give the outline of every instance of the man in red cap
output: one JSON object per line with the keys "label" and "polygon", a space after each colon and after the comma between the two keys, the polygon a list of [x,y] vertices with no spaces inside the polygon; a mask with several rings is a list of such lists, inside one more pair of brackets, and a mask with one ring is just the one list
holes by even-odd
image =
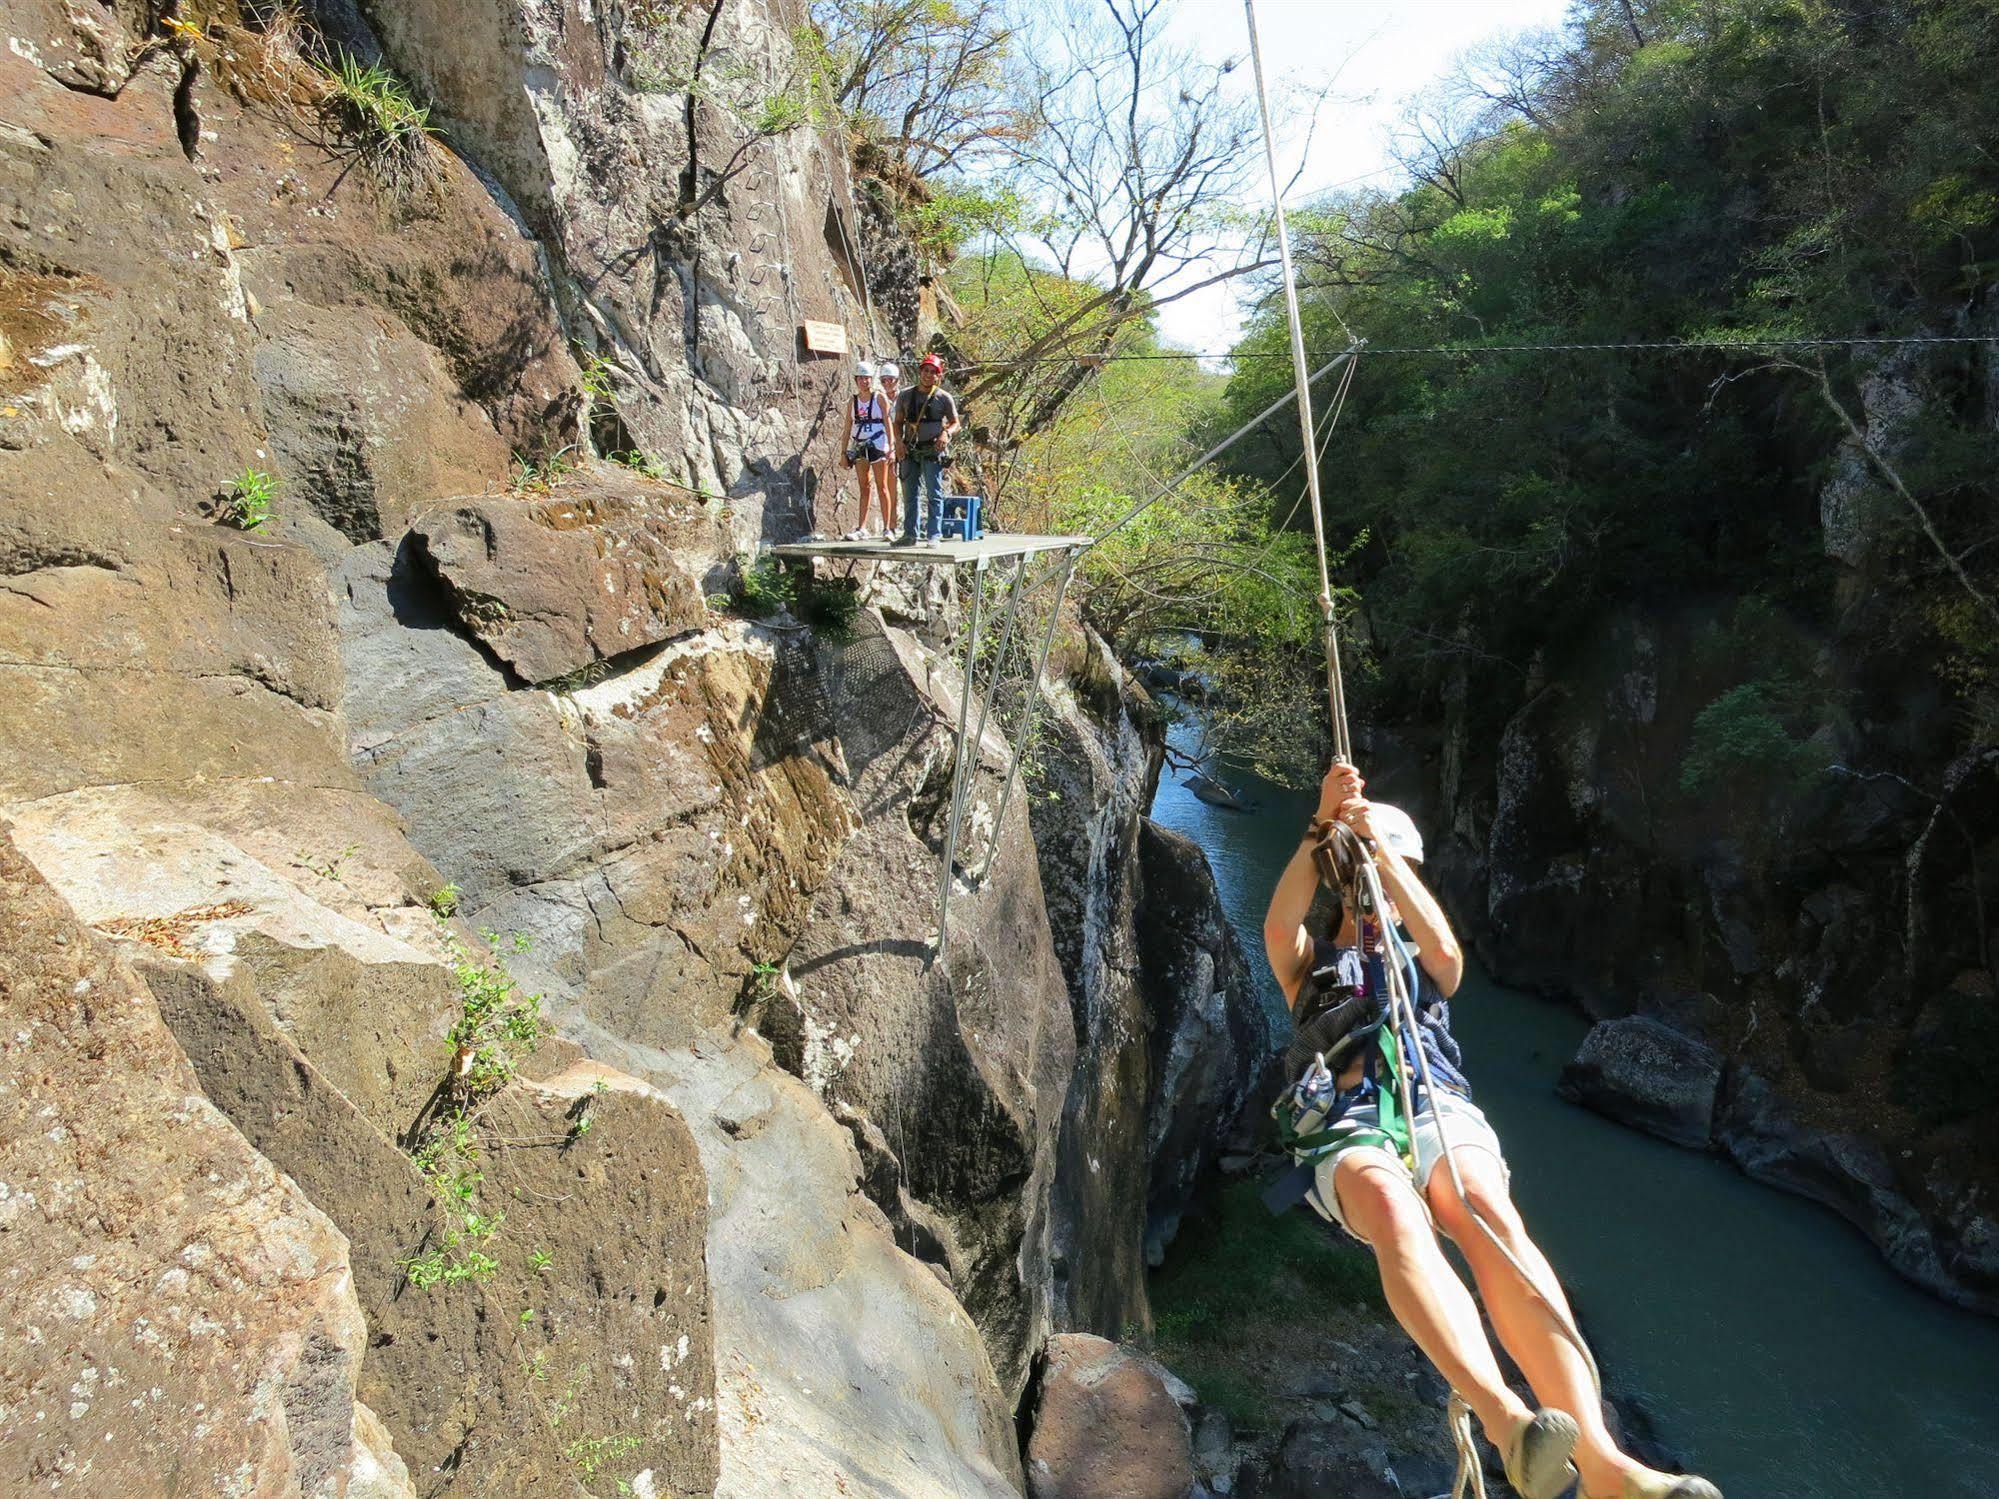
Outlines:
{"label": "man in red cap", "polygon": [[[895,414],[901,454],[901,482],[904,506],[904,523],[897,545],[937,541],[940,536],[943,468],[948,464],[951,438],[962,424],[955,399],[941,387],[944,364],[939,354],[928,353],[920,363],[916,388],[904,391],[897,400]],[[919,487],[925,492],[925,502],[919,528],[918,501]]]}

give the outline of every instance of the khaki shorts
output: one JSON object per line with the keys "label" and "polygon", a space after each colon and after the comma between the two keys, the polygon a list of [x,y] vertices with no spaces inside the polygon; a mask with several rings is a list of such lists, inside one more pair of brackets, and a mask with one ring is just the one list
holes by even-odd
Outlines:
{"label": "khaki shorts", "polygon": [[[1467,1151],[1483,1152],[1499,1166],[1504,1180],[1510,1182],[1510,1173],[1497,1136],[1482,1112],[1468,1100],[1449,1093],[1441,1094],[1440,1105],[1428,1100],[1415,1117],[1412,1138],[1417,1165],[1411,1181],[1420,1196],[1426,1194],[1431,1175],[1443,1157],[1443,1136],[1447,1130],[1451,1150],[1460,1160]],[[1408,1168],[1393,1152],[1378,1145],[1358,1143],[1341,1149],[1315,1163],[1314,1184],[1305,1200],[1319,1213],[1361,1243],[1368,1242],[1344,1219],[1335,1188],[1335,1171],[1340,1160],[1354,1150],[1372,1149],[1409,1176]]]}

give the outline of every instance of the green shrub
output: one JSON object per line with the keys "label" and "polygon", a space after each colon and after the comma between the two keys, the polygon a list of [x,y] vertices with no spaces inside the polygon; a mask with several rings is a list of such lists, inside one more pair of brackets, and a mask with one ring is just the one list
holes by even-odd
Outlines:
{"label": "green shrub", "polygon": [[1772,707],[1770,690],[1764,684],[1746,683],[1723,693],[1697,714],[1679,776],[1680,790],[1690,795],[1703,795],[1752,782],[1794,788],[1813,771],[1813,755],[1805,743],[1793,735]]}
{"label": "green shrub", "polygon": [[271,504],[280,481],[269,473],[246,467],[222,495],[217,517],[224,523],[246,531],[261,528],[271,517]]}
{"label": "green shrub", "polygon": [[843,642],[851,638],[860,603],[858,588],[848,580],[810,579],[801,593],[800,610],[804,622],[821,635],[834,642]]}
{"label": "green shrub", "polygon": [[775,556],[765,553],[741,569],[734,600],[742,610],[753,617],[765,617],[789,608],[797,599],[796,581],[786,567]]}

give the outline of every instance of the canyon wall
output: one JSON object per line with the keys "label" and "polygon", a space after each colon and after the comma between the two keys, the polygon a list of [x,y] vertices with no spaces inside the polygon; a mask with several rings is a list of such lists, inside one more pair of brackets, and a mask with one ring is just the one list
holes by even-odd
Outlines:
{"label": "canyon wall", "polygon": [[[140,0],[9,5],[0,79],[0,795],[8,917],[0,949],[6,1015],[0,1474],[82,1493],[166,1492],[177,1483],[330,1494],[1021,1492],[1014,1409],[1051,1330],[1144,1324],[1144,1246],[1169,1233],[1227,1116],[1248,995],[1197,850],[1155,850],[1141,819],[1158,750],[1142,696],[1073,619],[1050,689],[1048,791],[993,819],[1012,750],[996,724],[978,744],[948,949],[936,951],[934,907],[959,697],[956,589],[864,572],[851,626],[833,630],[731,603],[755,547],[833,525],[844,362],[808,353],[798,325],[831,320],[873,344],[846,153],[795,50],[803,11],[784,0],[715,7],[328,0],[277,26],[226,6],[174,17]],[[432,130],[386,131],[329,78],[344,56],[405,82]]]}

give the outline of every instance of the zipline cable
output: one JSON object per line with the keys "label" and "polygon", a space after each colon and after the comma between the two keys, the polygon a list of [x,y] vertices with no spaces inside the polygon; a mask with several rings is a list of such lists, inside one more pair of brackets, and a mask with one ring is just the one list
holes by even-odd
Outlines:
{"label": "zipline cable", "polygon": [[[1843,349],[1935,345],[1959,346],[1999,344],[1999,334],[1947,335],[1909,334],[1901,335],[1800,336],[1785,338],[1717,338],[1695,339],[1537,342],[1494,344],[1443,343],[1423,345],[1365,345],[1370,355],[1451,357],[1496,354],[1571,352],[1663,352],[1670,353],[1755,352],[1789,349]],[[1197,360],[1239,362],[1293,358],[1290,350],[1176,350],[1086,356],[1090,364]],[[962,370],[988,370],[1080,362],[1077,355],[1059,355],[967,362]]]}
{"label": "zipline cable", "polygon": [[[1134,505],[1113,524],[1096,534],[1088,545],[1097,545],[1129,524],[1145,511],[1169,496],[1188,480],[1266,421],[1294,399],[1290,393],[1278,398],[1194,461],[1150,496]],[[1309,383],[1314,383],[1352,359],[1357,351],[1350,349],[1334,356],[1307,377]]]}
{"label": "zipline cable", "polygon": [[1319,470],[1315,455],[1315,432],[1306,349],[1284,210],[1254,0],[1244,0],[1252,63],[1273,205],[1288,323],[1302,450],[1307,459],[1305,477],[1314,536],[1319,588],[1318,598],[1327,653],[1327,689],[1335,757],[1350,762],[1351,748],[1346,717],[1334,609],[1327,564]]}

